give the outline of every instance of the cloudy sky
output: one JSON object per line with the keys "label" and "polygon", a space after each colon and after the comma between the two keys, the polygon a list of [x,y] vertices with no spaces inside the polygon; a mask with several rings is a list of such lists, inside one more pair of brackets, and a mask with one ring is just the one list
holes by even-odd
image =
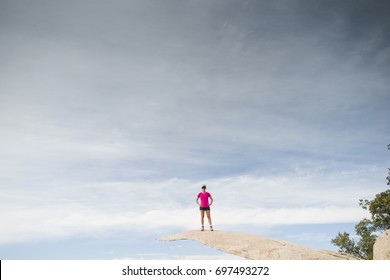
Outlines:
{"label": "cloudy sky", "polygon": [[229,257],[189,242],[170,244],[154,241],[156,237],[183,230],[199,228],[198,211],[194,200],[202,184],[206,184],[215,201],[212,212],[216,229],[254,233],[317,248],[334,249],[329,241],[340,231],[353,231],[353,225],[368,214],[357,205],[360,198],[370,198],[387,188],[385,178],[390,164],[387,146],[390,142],[390,32],[390,2],[371,0],[314,1],[308,0],[167,0],[163,1],[151,0],[0,0],[0,259],[151,259],[196,258],[202,255]]}

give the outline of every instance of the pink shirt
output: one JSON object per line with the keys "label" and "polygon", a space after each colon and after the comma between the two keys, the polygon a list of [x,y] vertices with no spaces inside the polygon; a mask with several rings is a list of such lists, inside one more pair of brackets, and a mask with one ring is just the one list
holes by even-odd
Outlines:
{"label": "pink shirt", "polygon": [[209,199],[207,198],[211,197],[210,193],[206,192],[205,193],[201,192],[200,192],[197,197],[200,198],[200,207],[207,207],[211,206],[209,204]]}

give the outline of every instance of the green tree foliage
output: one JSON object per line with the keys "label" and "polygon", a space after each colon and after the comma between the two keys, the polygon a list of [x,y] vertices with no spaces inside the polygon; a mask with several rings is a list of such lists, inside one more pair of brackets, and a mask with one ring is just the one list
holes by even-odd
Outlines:
{"label": "green tree foliage", "polygon": [[345,232],[341,233],[339,232],[335,238],[331,240],[331,243],[338,247],[339,247],[339,252],[347,253],[355,256],[361,259],[373,259],[373,247],[377,237],[373,232],[372,224],[369,219],[362,219],[355,227],[355,232],[361,238],[357,242],[352,238],[350,237],[349,233]]}
{"label": "green tree foliage", "polygon": [[[340,252],[348,253],[362,259],[373,259],[373,247],[377,238],[377,234],[390,228],[390,189],[387,190],[376,195],[373,200],[361,199],[359,200],[359,204],[363,209],[368,210],[371,214],[371,219],[362,219],[355,227],[356,235],[361,238],[356,242],[347,232],[339,233],[335,238],[331,240],[331,243],[338,247]],[[388,182],[387,185],[390,185],[390,171],[389,176],[386,178]],[[390,143],[387,148],[390,150]]]}
{"label": "green tree foliage", "polygon": [[376,195],[375,199],[371,201],[365,200],[360,200],[360,204],[362,208],[370,211],[372,218],[373,229],[382,231],[390,229],[390,189]]}
{"label": "green tree foliage", "polygon": [[360,254],[356,244],[354,240],[350,238],[350,234],[346,232],[341,233],[339,232],[337,236],[333,239],[332,238],[331,243],[338,247],[339,247],[339,252],[343,252],[346,253],[362,258],[361,254]]}

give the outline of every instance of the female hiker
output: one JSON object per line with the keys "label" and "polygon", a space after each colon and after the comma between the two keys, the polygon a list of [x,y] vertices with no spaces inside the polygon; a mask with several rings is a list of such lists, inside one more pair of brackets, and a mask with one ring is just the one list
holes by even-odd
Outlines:
{"label": "female hiker", "polygon": [[208,221],[210,228],[211,232],[213,229],[210,211],[210,207],[213,203],[213,199],[210,193],[206,192],[206,185],[202,185],[202,190],[198,195],[195,201],[199,205],[201,220],[201,231],[204,231],[204,214],[206,213]]}

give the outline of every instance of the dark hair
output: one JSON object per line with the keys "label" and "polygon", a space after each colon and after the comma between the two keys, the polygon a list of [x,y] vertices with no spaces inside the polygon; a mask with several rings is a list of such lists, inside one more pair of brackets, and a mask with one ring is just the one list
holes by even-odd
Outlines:
{"label": "dark hair", "polygon": [[207,185],[204,185],[203,184],[202,189],[207,187],[205,186]]}

